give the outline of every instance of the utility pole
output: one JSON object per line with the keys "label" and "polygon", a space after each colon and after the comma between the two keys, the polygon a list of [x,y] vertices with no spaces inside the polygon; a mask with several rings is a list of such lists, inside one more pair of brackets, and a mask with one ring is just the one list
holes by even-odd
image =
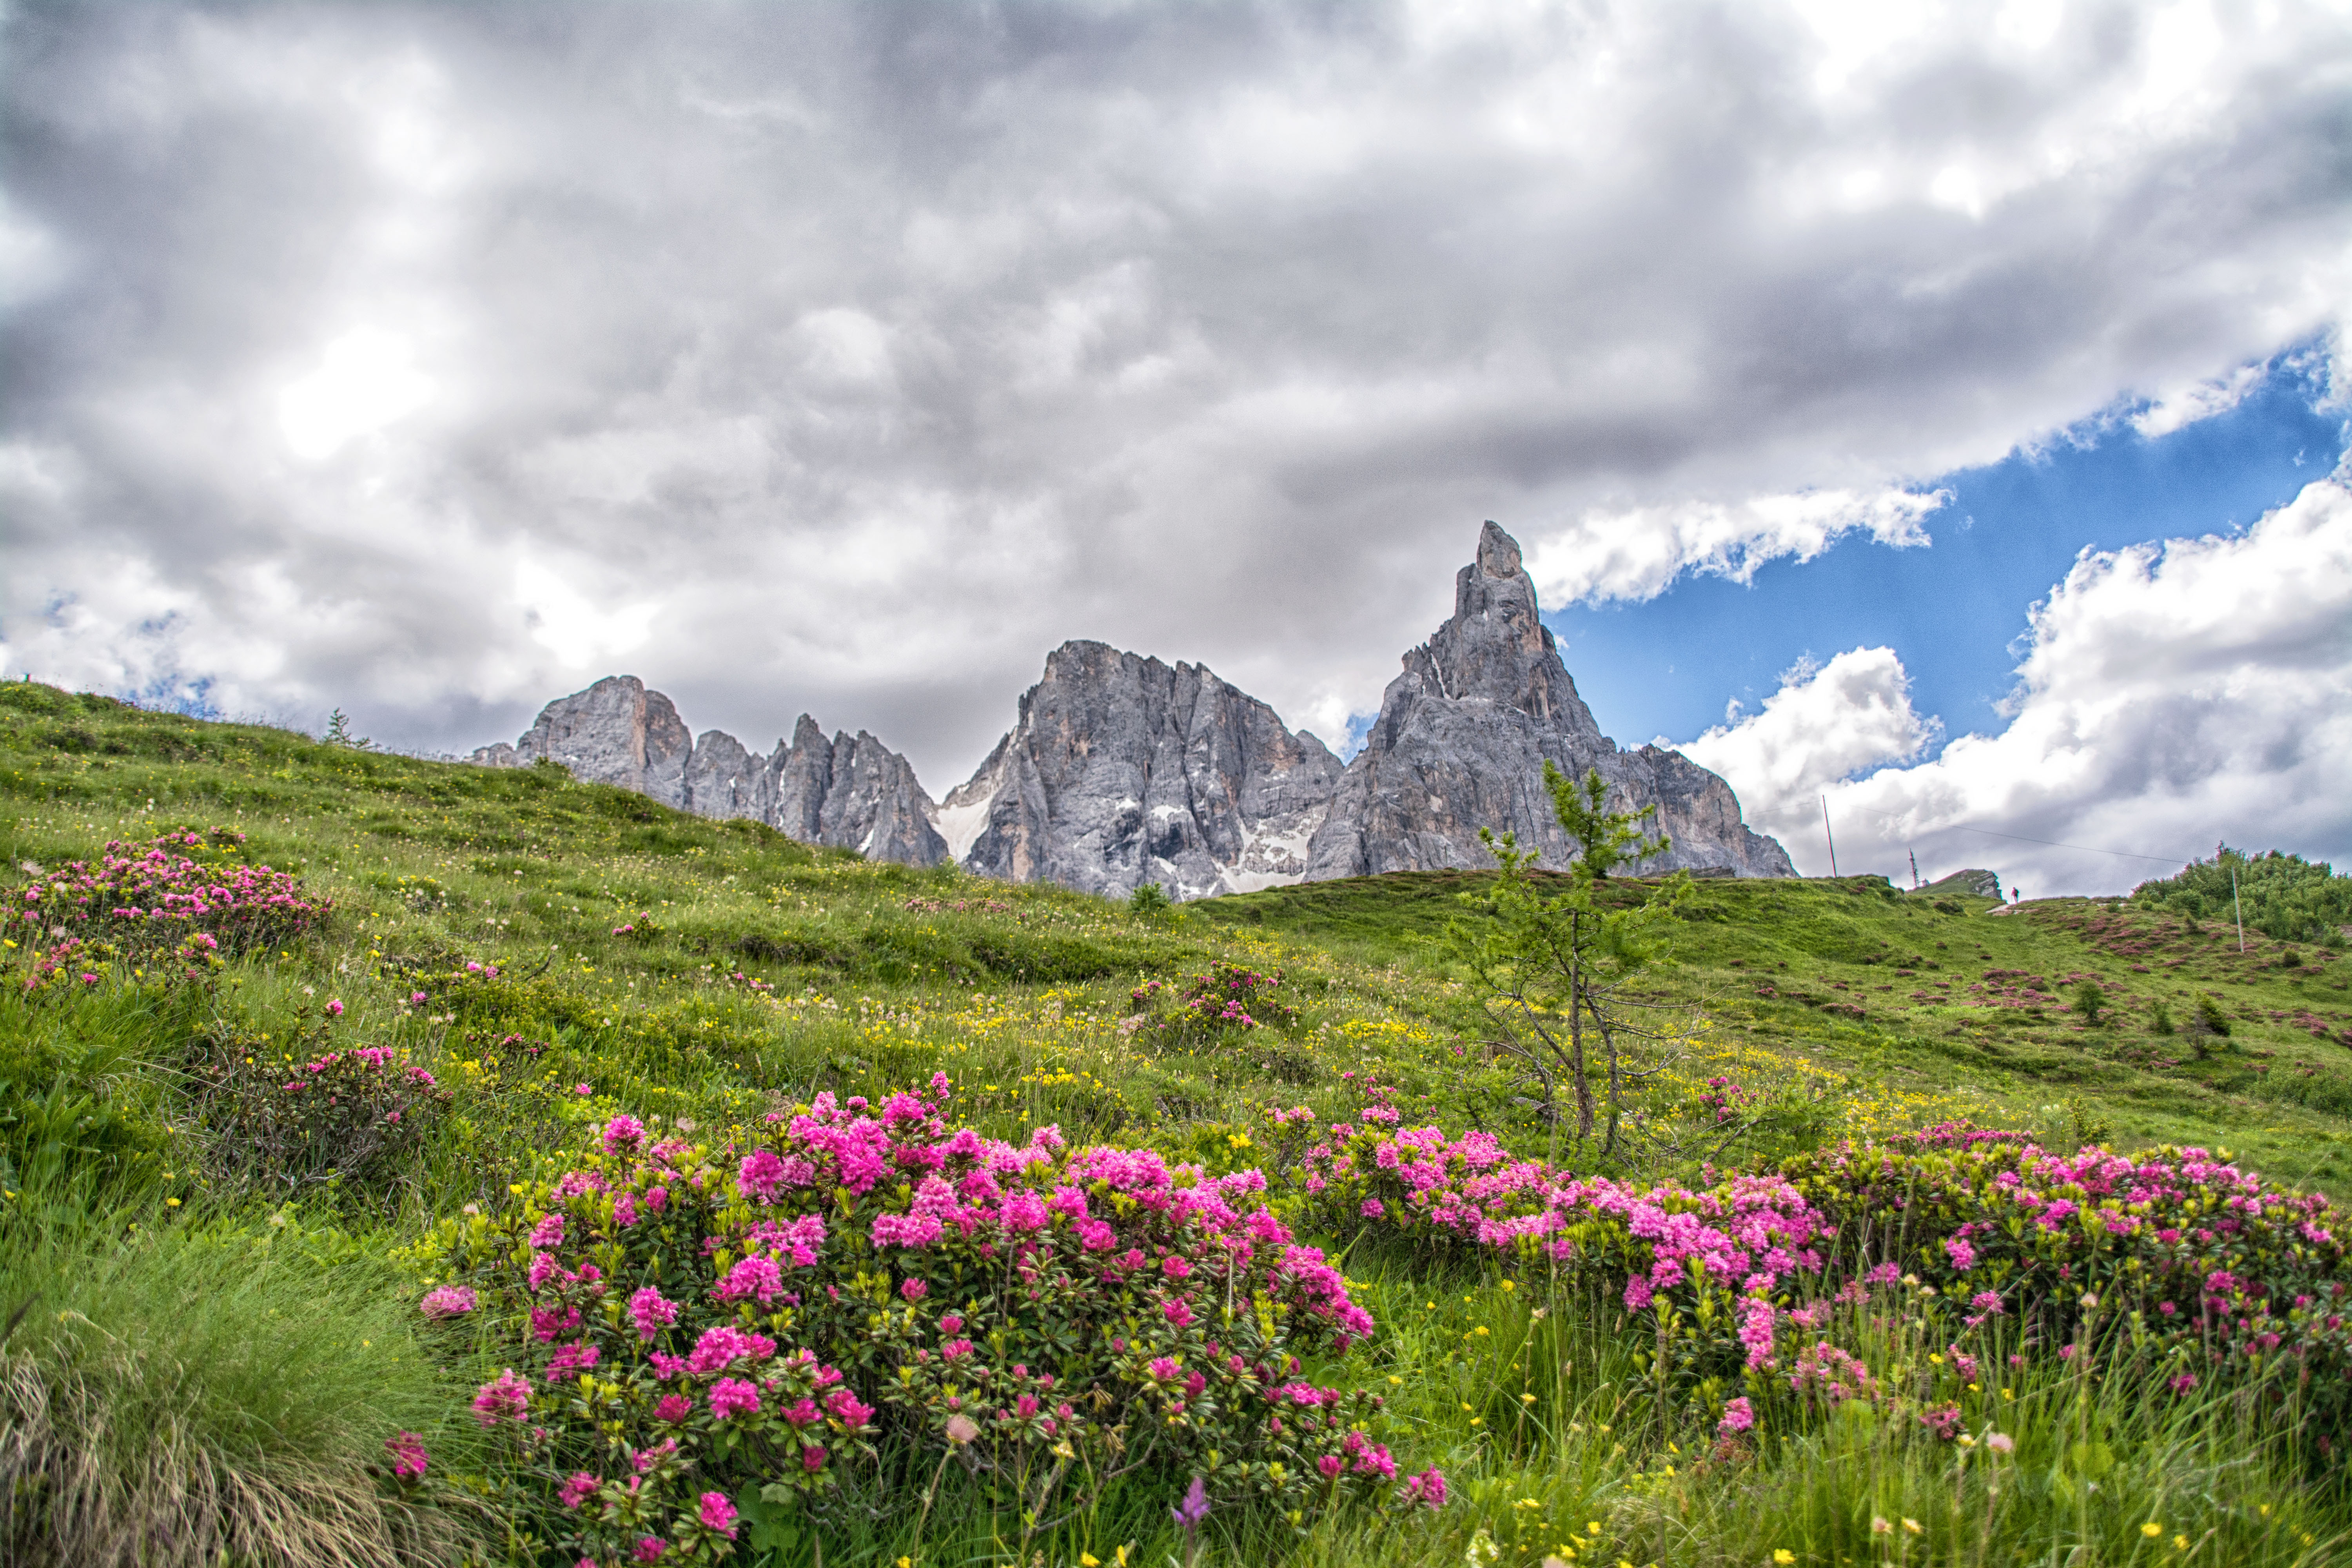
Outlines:
{"label": "utility pole", "polygon": [[1821,798],[1822,808],[1824,821],[1824,830],[1832,868],[1832,878],[1835,879],[1838,875],[1835,858],[1833,835],[1831,830],[1831,823],[1824,795]]}
{"label": "utility pole", "polygon": [[2237,871],[2233,865],[2231,872],[2233,904],[2242,955],[2246,950],[2242,916],[2242,907],[2239,890]]}

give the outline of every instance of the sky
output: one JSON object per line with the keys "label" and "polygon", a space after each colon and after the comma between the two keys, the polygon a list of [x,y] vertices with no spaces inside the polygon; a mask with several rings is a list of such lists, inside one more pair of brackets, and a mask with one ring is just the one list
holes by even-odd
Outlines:
{"label": "sky", "polygon": [[1620,742],[1673,743],[1723,773],[1809,873],[1829,866],[1800,808],[1828,801],[1843,871],[1992,866],[2032,894],[2116,890],[2221,840],[2352,861],[2352,529],[2345,317],[2352,303],[2352,16],[2329,4],[1586,4],[0,5],[0,669],[157,703],[318,728],[338,706],[383,744],[456,752],[519,732],[545,700],[624,669],[671,694],[690,723],[768,746],[802,711],[902,749],[938,795],[978,763],[1055,644],[1079,636],[1206,666],[1339,746],[1443,615],[1484,518],[1517,534],[1584,695]]}

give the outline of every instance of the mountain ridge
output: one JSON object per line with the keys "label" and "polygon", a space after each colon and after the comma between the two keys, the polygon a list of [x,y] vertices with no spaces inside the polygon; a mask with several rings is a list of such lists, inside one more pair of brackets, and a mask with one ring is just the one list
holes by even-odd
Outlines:
{"label": "mountain ridge", "polygon": [[1681,753],[1649,745],[1624,752],[1599,730],[1540,616],[1517,541],[1490,521],[1481,530],[1475,559],[1457,574],[1454,614],[1403,657],[1360,750],[1344,765],[1319,739],[1208,669],[1077,638],[1048,653],[1041,678],[1018,699],[1014,721],[970,777],[934,801],[903,756],[865,731],[827,737],[807,713],[764,755],[716,729],[692,737],[671,700],[634,676],[612,676],[549,704],[517,742],[481,747],[468,761],[508,767],[551,757],[582,777],[619,785],[708,817],[754,817],[800,840],[923,868],[949,862],[1012,883],[1042,880],[1115,898],[1153,882],[1180,900],[1393,870],[1475,868],[1490,863],[1478,830],[1509,831],[1557,867],[1573,856],[1541,784],[1546,762],[1577,776],[1598,768],[1618,808],[1653,807],[1673,847],[1645,868],[1762,877],[1797,875],[1778,841],[1748,829],[1730,785]]}

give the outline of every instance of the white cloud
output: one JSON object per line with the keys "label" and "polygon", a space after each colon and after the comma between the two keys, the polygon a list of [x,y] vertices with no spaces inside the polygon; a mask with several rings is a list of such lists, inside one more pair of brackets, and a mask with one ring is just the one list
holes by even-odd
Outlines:
{"label": "white cloud", "polygon": [[646,641],[658,605],[648,601],[602,609],[552,571],[527,560],[517,564],[514,588],[533,640],[551,650],[566,668],[582,671],[602,660],[617,659],[640,648]]}
{"label": "white cloud", "polygon": [[[1725,772],[1747,799],[1825,793],[1835,825],[1841,869],[1905,874],[1909,848],[1930,877],[1969,865],[1995,868],[2032,896],[2121,889],[2226,841],[2251,848],[2284,847],[2344,863],[2352,854],[2352,493],[2341,475],[2314,484],[2248,531],[2085,554],[2031,616],[2030,643],[2005,731],[1956,738],[1932,761],[1844,778],[1866,735],[1899,742],[1900,669],[1879,650],[1858,650],[1850,681],[1827,685],[1839,662],[1796,677],[1758,713],[1683,749]],[[1801,808],[1761,825],[1780,833],[1802,870],[1828,869],[1822,837]]]}
{"label": "white cloud", "polygon": [[1546,603],[1655,597],[1687,571],[1748,583],[1761,565],[1778,558],[1813,559],[1843,535],[1860,530],[1882,545],[1923,548],[1930,542],[1925,521],[1948,502],[1950,494],[1889,488],[1869,492],[1844,489],[1755,497],[1737,503],[1689,501],[1584,513],[1565,530],[1538,534],[1528,552],[1527,566]]}
{"label": "white cloud", "polygon": [[416,410],[433,395],[434,383],[415,368],[413,350],[405,339],[374,328],[360,328],[341,335],[325,346],[319,369],[282,388],[278,400],[278,419],[288,444],[299,457],[315,461],[329,458],[353,438],[375,431]]}
{"label": "white cloud", "polygon": [[2231,411],[2264,383],[2269,370],[2266,363],[2242,365],[2226,376],[2204,379],[2158,395],[2147,406],[2129,416],[2133,428],[2144,438],[2154,438]]}
{"label": "white cloud", "polygon": [[1765,699],[1761,711],[1742,718],[1735,702],[1725,723],[1676,748],[1730,782],[1750,817],[1777,825],[1792,813],[1800,816],[1812,808],[1814,792],[1864,770],[1914,759],[1933,743],[1939,731],[1936,721],[1917,716],[1911,705],[1907,673],[1893,648],[1860,647],[1837,654],[1824,665],[1802,664],[1784,675],[1780,689]]}
{"label": "white cloud", "polygon": [[[0,59],[0,300],[13,297],[0,443],[37,446],[71,485],[0,509],[0,630],[57,678],[143,666],[151,616],[172,616],[177,658],[253,710],[344,706],[374,735],[456,749],[514,731],[589,658],[625,657],[703,722],[770,731],[803,708],[902,745],[933,783],[961,778],[1002,728],[1048,647],[1075,635],[1199,662],[1337,738],[1439,616],[1478,519],[1496,517],[1527,542],[1549,601],[1652,595],[1689,571],[1739,577],[1849,537],[1919,545],[1938,519],[1909,482],[1983,462],[2129,399],[2184,418],[2230,395],[2229,371],[2330,331],[2352,296],[2352,178],[2335,152],[2352,34],[2330,5],[2161,9],[2137,0],[1980,7],[1699,1],[1646,5],[554,7],[477,6],[62,7],[9,19]],[[585,609],[550,591],[535,622],[514,596],[520,559],[545,565]]]}
{"label": "white cloud", "polygon": [[63,248],[55,235],[14,209],[4,193],[0,193],[0,311],[10,311],[42,296],[62,278],[67,268]]}

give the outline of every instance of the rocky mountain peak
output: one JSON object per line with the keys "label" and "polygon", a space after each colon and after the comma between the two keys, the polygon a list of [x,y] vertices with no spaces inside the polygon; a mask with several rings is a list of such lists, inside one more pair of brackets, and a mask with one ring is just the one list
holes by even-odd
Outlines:
{"label": "rocky mountain peak", "polygon": [[564,764],[576,777],[636,791],[669,805],[715,818],[751,817],[804,842],[857,849],[874,858],[929,867],[948,858],[947,847],[931,822],[936,809],[904,757],[866,732],[826,738],[812,716],[801,714],[791,741],[779,740],[772,755],[751,752],[728,732],[713,729],[695,739],[667,697],[626,675],[604,678],[583,691],[551,702],[517,742],[481,748],[469,760],[486,766],[519,766],[547,757]]}
{"label": "rocky mountain peak", "polygon": [[1561,730],[1587,746],[1601,742],[1600,731],[1561,660],[1552,634],[1541,624],[1536,591],[1517,541],[1490,520],[1481,529],[1475,560],[1457,573],[1454,615],[1423,645],[1404,656],[1404,669],[1418,679],[1402,689],[1394,683],[1384,696],[1381,727],[1404,723],[1412,704],[1424,694],[1450,702],[1486,703],[1524,714],[1541,726]]}
{"label": "rocky mountain peak", "polygon": [[668,699],[632,676],[614,676],[550,704],[516,744],[483,748],[473,761],[515,766],[550,756],[585,778],[616,784],[709,816],[753,816],[803,842],[854,848],[872,858],[929,867],[947,860],[1010,882],[1045,881],[1117,898],[1155,882],[1179,900],[1397,869],[1488,868],[1480,827],[1511,831],[1558,868],[1571,856],[1542,784],[1547,761],[1575,776],[1599,767],[1621,808],[1654,805],[1675,847],[1644,869],[1688,868],[1751,876],[1794,875],[1780,845],[1748,830],[1725,781],[1677,753],[1649,747],[1623,752],[1601,732],[1570,677],[1515,538],[1490,521],[1480,530],[1474,560],[1457,573],[1454,615],[1403,658],[1361,751],[1345,769],[1315,735],[1290,730],[1274,710],[1196,664],[1171,664],[1089,640],[1069,640],[1046,655],[1041,679],[1019,698],[1015,722],[969,780],[934,805],[904,757],[864,731],[830,736],[807,713],[763,756],[716,729],[693,738]]}
{"label": "rocky mountain peak", "polygon": [[1305,850],[1339,772],[1339,763],[1315,736],[1291,732],[1269,706],[1232,687],[1203,667],[1161,660],[1078,639],[1048,654],[1042,679],[1019,700],[1016,722],[971,780],[947,795],[936,820],[952,852],[968,868],[1011,880],[1044,879],[1116,897],[1154,881],[1179,899],[1297,881],[1306,873]]}
{"label": "rocky mountain peak", "polygon": [[1577,691],[1551,633],[1541,624],[1537,594],[1516,540],[1490,521],[1480,531],[1475,560],[1457,574],[1454,615],[1407,655],[1308,851],[1309,880],[1409,868],[1483,868],[1493,863],[1477,835],[1482,826],[1511,831],[1558,868],[1574,853],[1557,824],[1541,776],[1547,761],[1577,776],[1596,766],[1611,781],[1619,809],[1654,804],[1674,847],[1645,869],[1708,868],[1757,877],[1795,874],[1780,845],[1746,828],[1727,784],[1679,754],[1650,747],[1625,753],[1603,734]]}

